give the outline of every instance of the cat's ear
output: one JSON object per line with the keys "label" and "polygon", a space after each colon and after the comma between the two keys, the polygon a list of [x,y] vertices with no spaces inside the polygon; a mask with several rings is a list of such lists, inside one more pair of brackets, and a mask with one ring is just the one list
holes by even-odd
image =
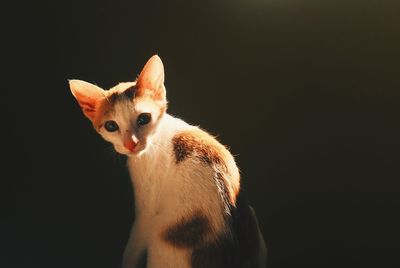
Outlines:
{"label": "cat's ear", "polygon": [[143,68],[137,80],[136,87],[137,85],[137,96],[146,95],[150,95],[154,100],[161,101],[166,101],[166,91],[164,85],[164,69],[162,61],[158,55],[153,55],[147,62]]}
{"label": "cat's ear", "polygon": [[97,86],[87,82],[80,80],[69,80],[70,89],[73,95],[76,99],[80,106],[85,116],[89,118],[93,122],[96,112],[96,107],[100,100],[104,98],[105,94],[104,90]]}

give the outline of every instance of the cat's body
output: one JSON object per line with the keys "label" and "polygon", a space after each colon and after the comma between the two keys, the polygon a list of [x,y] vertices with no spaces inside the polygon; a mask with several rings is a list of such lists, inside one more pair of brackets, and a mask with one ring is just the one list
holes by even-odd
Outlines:
{"label": "cat's body", "polygon": [[135,194],[135,221],[124,253],[123,267],[155,267],[265,267],[265,247],[254,212],[244,201],[240,192],[240,175],[234,159],[227,149],[206,132],[181,120],[166,114],[166,105],[163,67],[158,57],[154,56],[148,62],[136,82],[122,83],[108,91],[101,91],[94,86],[82,81],[71,80],[71,89],[81,106],[85,114],[92,122],[97,131],[107,140],[113,143],[117,151],[128,155],[128,166]]}

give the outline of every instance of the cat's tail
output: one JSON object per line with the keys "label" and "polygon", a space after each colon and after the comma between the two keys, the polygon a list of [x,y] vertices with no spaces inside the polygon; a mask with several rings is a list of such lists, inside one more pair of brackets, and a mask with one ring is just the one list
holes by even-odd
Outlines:
{"label": "cat's tail", "polygon": [[266,267],[267,263],[267,249],[265,241],[259,227],[258,220],[255,213],[254,208],[251,206],[249,206],[253,219],[257,226],[259,239],[258,238],[259,246],[258,265],[257,267],[264,268]]}

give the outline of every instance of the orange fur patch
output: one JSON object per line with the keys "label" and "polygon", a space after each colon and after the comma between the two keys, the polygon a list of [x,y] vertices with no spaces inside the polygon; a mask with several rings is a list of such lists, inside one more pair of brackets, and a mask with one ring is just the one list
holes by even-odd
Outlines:
{"label": "orange fur patch", "polygon": [[218,190],[222,198],[226,201],[227,205],[235,206],[236,197],[239,190],[239,182],[238,178],[232,179],[229,171],[231,167],[229,165],[228,157],[231,157],[229,151],[213,137],[204,131],[199,129],[197,130],[185,131],[175,135],[172,141],[174,150],[176,163],[178,164],[187,158],[193,156],[201,160],[205,164],[213,168],[215,172],[215,178]]}
{"label": "orange fur patch", "polygon": [[107,111],[111,109],[112,108],[112,104],[105,98],[103,98],[97,103],[94,116],[92,122],[95,129],[98,130],[102,127],[103,122],[103,118]]}

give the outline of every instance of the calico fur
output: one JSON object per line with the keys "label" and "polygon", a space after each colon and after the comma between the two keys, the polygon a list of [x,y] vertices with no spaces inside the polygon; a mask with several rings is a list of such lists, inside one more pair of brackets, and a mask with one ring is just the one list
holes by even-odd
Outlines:
{"label": "calico fur", "polygon": [[[117,151],[128,156],[127,164],[134,190],[135,200],[135,219],[124,254],[123,268],[142,267],[158,268],[179,267],[185,268],[210,267],[265,267],[265,246],[254,211],[248,204],[240,187],[240,175],[234,159],[227,148],[206,132],[166,113],[167,105],[163,65],[158,56],[153,56],[148,62],[135,82],[121,83],[107,91],[86,82],[78,80],[70,80],[71,90],[86,117],[90,119],[97,132],[107,141],[111,142]],[[151,115],[151,121],[144,126],[137,125],[137,119],[143,113]],[[113,120],[119,127],[117,131],[109,132],[104,126],[108,120]],[[128,140],[130,146],[126,146]]]}

